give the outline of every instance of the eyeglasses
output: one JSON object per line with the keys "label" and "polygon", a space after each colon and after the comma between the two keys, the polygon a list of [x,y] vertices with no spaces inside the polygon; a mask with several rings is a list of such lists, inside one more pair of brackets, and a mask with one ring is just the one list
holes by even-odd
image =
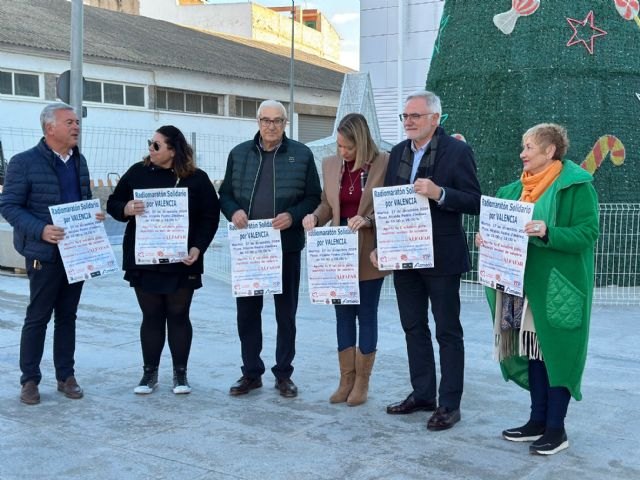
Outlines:
{"label": "eyeglasses", "polygon": [[147,139],[148,146],[153,148],[155,151],[159,151],[161,149],[161,145],[159,142],[155,141],[149,139],[148,141]]}
{"label": "eyeglasses", "polygon": [[405,113],[401,114],[398,115],[401,122],[405,122],[406,120],[410,119],[413,121],[417,121],[420,117],[432,115],[436,115],[438,113],[432,112],[429,113],[419,114],[418,113],[404,114]]}
{"label": "eyeglasses", "polygon": [[285,123],[286,119],[282,118],[271,119],[267,118],[260,118],[259,121],[261,126],[266,127],[273,125],[277,127],[281,127]]}

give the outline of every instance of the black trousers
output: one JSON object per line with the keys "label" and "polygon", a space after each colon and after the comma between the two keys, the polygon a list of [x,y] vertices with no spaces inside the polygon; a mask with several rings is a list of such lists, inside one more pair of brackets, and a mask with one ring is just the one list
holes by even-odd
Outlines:
{"label": "black trousers", "polygon": [[43,355],[47,326],[53,313],[54,317],[53,358],[57,380],[64,381],[74,374],[75,335],[77,310],[84,282],[68,284],[63,264],[60,259],[53,263],[42,263],[41,268],[36,270],[33,266],[33,260],[27,259],[26,266],[30,288],[30,302],[26,311],[26,316],[22,330],[20,350],[21,385],[33,380],[38,385],[42,377],[40,363]]}
{"label": "black trousers", "polygon": [[[298,301],[300,274],[300,252],[283,253],[283,293],[274,295],[275,313],[277,325],[276,363],[272,370],[275,377],[279,379],[290,378],[294,370],[292,364],[295,354],[296,322],[296,316]],[[241,343],[242,365],[242,375],[253,378],[260,377],[265,371],[265,366],[260,356],[263,344],[262,327],[262,320],[263,296],[254,296],[252,297],[240,297],[236,298],[237,308],[237,319],[238,331]]]}
{"label": "black trousers", "polygon": [[436,399],[436,372],[431,333],[428,323],[428,311],[430,302],[435,325],[436,337],[439,347],[441,378],[438,393],[438,405],[454,409],[459,408],[463,390],[464,370],[464,354],[463,331],[460,321],[460,275],[439,276],[427,275],[424,269],[394,271],[394,281],[400,317],[406,340],[411,382],[414,396],[420,401],[432,401]]}

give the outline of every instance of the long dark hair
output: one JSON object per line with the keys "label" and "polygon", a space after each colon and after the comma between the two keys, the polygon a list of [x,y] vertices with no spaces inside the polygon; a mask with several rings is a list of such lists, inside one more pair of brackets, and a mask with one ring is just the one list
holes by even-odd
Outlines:
{"label": "long dark hair", "polygon": [[[157,129],[156,132],[164,136],[168,147],[174,151],[173,164],[173,169],[178,178],[185,178],[191,176],[196,170],[196,165],[193,156],[193,149],[187,142],[182,132],[177,128],[171,125],[166,125]],[[149,166],[151,157],[147,156],[144,159],[144,164]]]}

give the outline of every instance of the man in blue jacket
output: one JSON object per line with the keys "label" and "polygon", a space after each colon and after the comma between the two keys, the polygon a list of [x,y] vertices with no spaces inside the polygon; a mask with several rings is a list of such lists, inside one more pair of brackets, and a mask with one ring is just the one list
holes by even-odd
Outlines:
{"label": "man in blue jacket", "polygon": [[[446,134],[440,125],[441,105],[440,98],[427,90],[408,95],[401,118],[408,139],[392,148],[385,180],[385,186],[413,184],[416,193],[429,198],[433,234],[434,268],[394,270],[394,282],[401,323],[406,337],[412,392],[403,400],[387,406],[387,414],[407,414],[422,410],[434,411],[427,423],[427,429],[434,431],[449,429],[460,420],[460,403],[463,390],[464,358],[463,331],[460,320],[460,302],[459,293],[461,274],[470,270],[470,261],[466,237],[462,224],[462,213],[478,215],[480,207],[480,191],[473,152],[467,144]],[[432,311],[440,356],[441,379],[437,390],[435,359],[428,320],[429,303]],[[375,264],[377,258],[374,250],[371,257]]]}
{"label": "man in blue jacket", "polygon": [[[295,397],[298,389],[291,379],[295,352],[296,320],[300,275],[300,259],[305,240],[302,220],[304,216],[314,211],[320,201],[321,187],[312,152],[305,145],[287,138],[284,133],[287,120],[287,111],[281,103],[273,100],[265,100],[260,106],[257,113],[259,131],[252,140],[242,143],[233,148],[229,155],[224,179],[219,191],[221,209],[226,218],[238,228],[246,228],[250,219],[272,219],[273,228],[281,231],[282,251],[282,293],[274,295],[277,326],[276,364],[272,369],[276,381],[275,386],[283,397]],[[242,395],[262,386],[261,376],[266,370],[260,355],[262,348],[262,296],[237,297],[237,320],[243,362],[242,376],[230,389],[230,395]]]}
{"label": "man in blue jacket", "polygon": [[[58,390],[70,399],[82,399],[83,393],[74,376],[75,330],[76,315],[83,282],[69,284],[57,245],[64,237],[64,229],[53,225],[48,206],[90,199],[89,173],[86,161],[77,148],[79,132],[79,121],[71,106],[61,103],[46,105],[41,114],[40,119],[44,136],[36,146],[14,156],[8,164],[3,192],[0,198],[0,213],[14,228],[14,248],[25,257],[30,289],[30,302],[27,308],[20,342],[21,402],[31,405],[40,403],[39,384],[42,378],[40,364],[43,353],[47,326],[54,312],[54,336],[53,355]],[[98,214],[97,219],[104,219],[104,214]]]}

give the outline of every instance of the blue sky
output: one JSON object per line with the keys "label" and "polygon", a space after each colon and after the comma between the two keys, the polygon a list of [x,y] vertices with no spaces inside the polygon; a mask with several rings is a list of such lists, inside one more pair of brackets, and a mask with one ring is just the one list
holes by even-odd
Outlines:
{"label": "blue sky", "polygon": [[[295,5],[305,8],[316,9],[320,10],[329,20],[342,38],[341,47],[342,45],[341,59],[343,63],[352,68],[359,69],[359,41],[360,27],[359,22],[360,0],[295,0]],[[251,0],[251,2],[240,0],[208,0],[208,3],[214,4],[229,3],[254,3],[266,6],[291,6],[291,0]]]}

